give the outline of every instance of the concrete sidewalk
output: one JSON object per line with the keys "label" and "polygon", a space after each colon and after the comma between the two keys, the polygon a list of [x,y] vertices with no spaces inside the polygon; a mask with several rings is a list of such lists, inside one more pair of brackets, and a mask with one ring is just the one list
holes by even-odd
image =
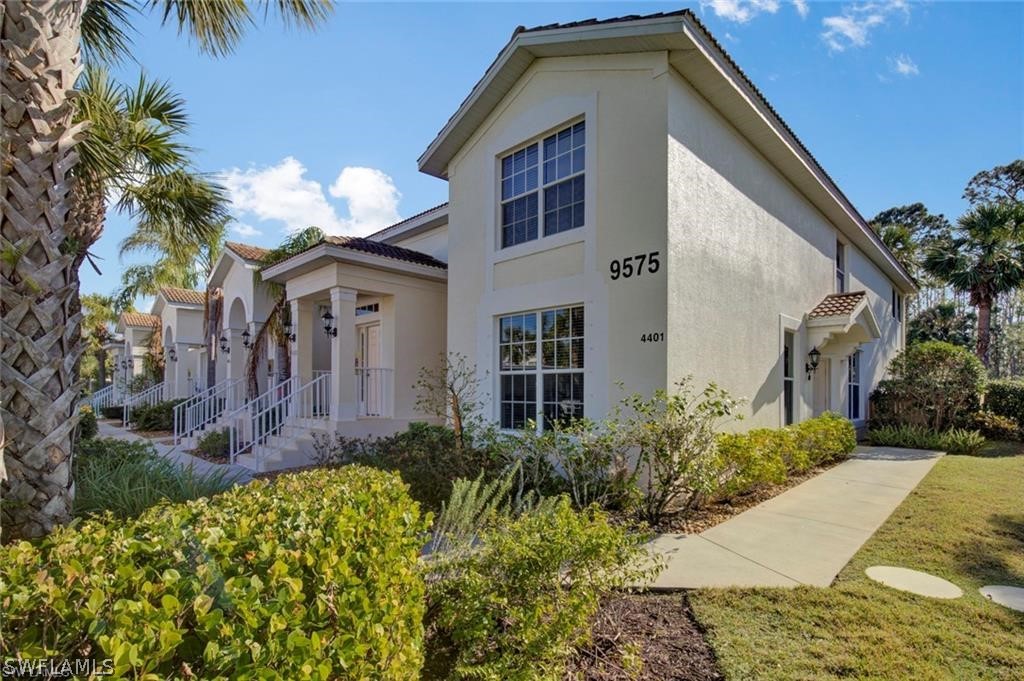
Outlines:
{"label": "concrete sidewalk", "polygon": [[877,447],[859,447],[850,459],[801,484],[698,535],[661,535],[652,542],[653,549],[667,557],[667,566],[651,588],[668,589],[718,587],[793,587],[801,584],[829,586],[837,574],[932,468],[941,453],[927,451]]}
{"label": "concrete sidewalk", "polygon": [[252,471],[239,465],[213,463],[187,453],[171,445],[164,444],[145,438],[101,419],[98,423],[99,429],[99,437],[106,437],[129,441],[147,442],[152,444],[158,454],[184,467],[192,467],[195,472],[203,474],[227,470],[226,475],[234,477],[239,485],[252,481]]}

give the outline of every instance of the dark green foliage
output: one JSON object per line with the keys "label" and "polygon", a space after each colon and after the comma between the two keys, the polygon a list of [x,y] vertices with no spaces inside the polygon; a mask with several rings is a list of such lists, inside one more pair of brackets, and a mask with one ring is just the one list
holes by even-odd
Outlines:
{"label": "dark green foliage", "polygon": [[980,411],[974,414],[972,421],[972,428],[978,431],[987,438],[995,440],[1020,440],[1020,429],[1019,422],[1013,418],[997,414],[992,411]]}
{"label": "dark green foliage", "polygon": [[81,441],[95,438],[98,433],[98,423],[96,415],[91,406],[83,405],[80,409],[80,415],[77,430],[77,440]]}
{"label": "dark green foliage", "polygon": [[119,518],[134,517],[163,501],[181,502],[222,492],[234,485],[234,478],[226,470],[208,474],[202,474],[157,455],[152,445],[147,442],[131,442],[111,438],[86,440],[78,444],[73,463],[73,472],[76,488],[74,511],[77,516],[87,516],[109,511]]}
{"label": "dark green foliage", "polygon": [[967,425],[980,404],[980,397],[984,383],[985,369],[977,358],[964,348],[940,341],[929,341],[909,347],[894,358],[888,368],[889,378],[880,382],[877,389],[871,393],[871,427],[907,425],[934,431],[942,431]]}
{"label": "dark green foliage", "polygon": [[198,440],[196,444],[196,450],[207,458],[212,459],[220,459],[228,457],[230,446],[230,433],[229,429],[206,431]]}
{"label": "dark green foliage", "polygon": [[359,467],[283,475],[274,482],[256,481],[212,498],[152,508],[136,520],[93,519],[72,528],[59,528],[38,543],[20,542],[0,549],[4,586],[4,649],[25,658],[75,658],[85,649],[98,658],[113,658],[115,678],[417,679],[422,662],[424,584],[416,565],[427,523],[396,476]]}
{"label": "dark green foliage", "polygon": [[133,407],[131,413],[132,424],[136,430],[147,431],[169,431],[174,428],[173,413],[176,406],[185,400],[177,399],[157,403],[153,405],[145,405]]}
{"label": "dark green foliage", "polygon": [[932,340],[942,341],[973,350],[975,342],[975,328],[977,321],[977,316],[973,311],[959,312],[954,302],[944,302],[923,310],[910,319],[907,332],[907,344],[912,345]]}
{"label": "dark green foliage", "polygon": [[116,405],[112,406],[103,407],[100,412],[104,419],[108,419],[121,420],[123,417],[123,405]]}
{"label": "dark green foliage", "polygon": [[989,382],[986,387],[984,405],[986,410],[998,415],[1014,419],[1019,424],[1024,423],[1024,381],[1016,380],[998,380]]}
{"label": "dark green foliage", "polygon": [[872,445],[943,451],[951,454],[978,455],[986,443],[985,437],[978,431],[955,428],[942,432],[910,425],[876,427],[869,431],[868,438]]}

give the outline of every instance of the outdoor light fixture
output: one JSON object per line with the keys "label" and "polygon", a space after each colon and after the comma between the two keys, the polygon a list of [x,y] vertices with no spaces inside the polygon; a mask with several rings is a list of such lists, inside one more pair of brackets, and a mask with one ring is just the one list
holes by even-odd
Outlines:
{"label": "outdoor light fixture", "polygon": [[167,349],[167,357],[170,362],[177,362],[177,357],[176,350],[174,346],[169,346]]}
{"label": "outdoor light fixture", "polygon": [[250,349],[252,347],[252,343],[250,341],[251,335],[248,329],[247,329],[242,332],[241,336],[243,341],[243,345],[246,350]]}
{"label": "outdoor light fixture", "polygon": [[228,339],[222,335],[219,340],[219,347],[221,351],[225,354],[230,354],[230,350],[229,343]]}
{"label": "outdoor light fixture", "polygon": [[808,380],[810,380],[818,367],[821,352],[814,346],[808,354],[809,362],[805,364],[805,371],[806,371]]}
{"label": "outdoor light fixture", "polygon": [[294,342],[296,339],[296,335],[293,331],[291,321],[283,322],[283,332],[285,336],[289,341]]}
{"label": "outdoor light fixture", "polygon": [[337,337],[337,330],[333,323],[334,321],[334,316],[328,311],[322,315],[323,328],[326,334],[331,337]]}

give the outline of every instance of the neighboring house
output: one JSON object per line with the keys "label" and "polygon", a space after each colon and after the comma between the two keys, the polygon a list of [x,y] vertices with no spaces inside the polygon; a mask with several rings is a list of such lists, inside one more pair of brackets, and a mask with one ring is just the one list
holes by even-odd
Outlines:
{"label": "neighboring house", "polygon": [[115,382],[124,387],[130,386],[134,378],[144,375],[146,357],[150,352],[152,337],[161,327],[162,320],[158,315],[134,312],[125,312],[120,315],[115,330],[121,338],[120,348],[114,350],[114,360]]}
{"label": "neighboring house", "polygon": [[333,237],[262,272],[262,278],[285,284],[291,316],[291,377],[229,420],[237,435],[231,448],[240,462],[261,469],[308,463],[311,431],[338,431],[349,436],[394,432],[427,415],[418,411],[413,387],[418,371],[445,353],[460,353],[478,368],[486,417],[507,430],[573,417],[602,418],[628,392],[649,394],[691,375],[699,388],[710,381],[745,399],[743,427],[785,425],[831,409],[862,425],[869,393],[904,342],[904,297],[916,291],[914,282],[777,113],[690,11],[519,29],[418,161],[421,171],[448,181],[450,201],[365,238]]}
{"label": "neighboring house", "polygon": [[189,397],[205,384],[204,344],[203,340],[205,297],[205,292],[175,287],[164,287],[159,290],[152,307],[152,314],[161,318],[162,336],[161,340],[164,357],[164,399],[176,399]]}

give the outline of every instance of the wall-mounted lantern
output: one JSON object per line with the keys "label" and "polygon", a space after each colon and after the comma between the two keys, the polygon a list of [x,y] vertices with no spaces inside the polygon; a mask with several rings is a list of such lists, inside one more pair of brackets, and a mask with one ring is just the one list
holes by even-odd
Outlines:
{"label": "wall-mounted lantern", "polygon": [[177,355],[176,350],[174,346],[168,346],[167,351],[167,357],[168,361],[172,362],[177,362]]}
{"label": "wall-mounted lantern", "polygon": [[806,370],[808,380],[811,380],[819,365],[820,355],[820,351],[814,346],[808,354],[809,362],[805,364],[805,372]]}
{"label": "wall-mounted lantern", "polygon": [[337,337],[337,329],[334,325],[334,316],[327,310],[321,317],[325,333],[330,337]]}
{"label": "wall-mounted lantern", "polygon": [[230,354],[230,348],[228,339],[222,335],[219,339],[219,347],[221,351],[225,354]]}
{"label": "wall-mounted lantern", "polygon": [[247,329],[242,332],[241,336],[243,341],[243,347],[248,351],[252,346],[251,339],[251,335],[248,329]]}
{"label": "wall-mounted lantern", "polygon": [[282,323],[283,332],[285,336],[289,341],[294,342],[296,339],[296,335],[293,331],[291,320]]}

